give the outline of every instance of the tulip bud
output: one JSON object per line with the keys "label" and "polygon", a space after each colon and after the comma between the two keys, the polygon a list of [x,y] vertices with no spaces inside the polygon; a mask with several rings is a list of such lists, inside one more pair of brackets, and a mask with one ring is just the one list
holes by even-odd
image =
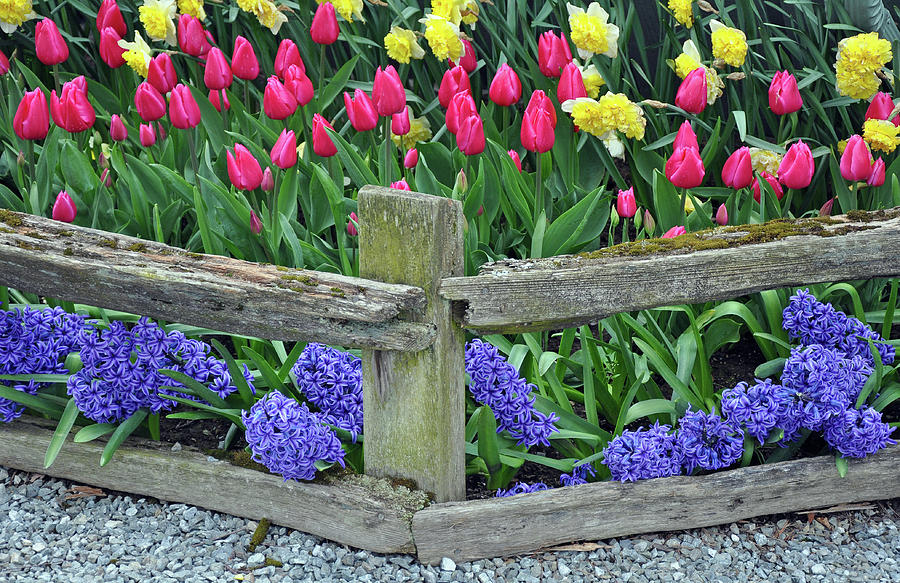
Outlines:
{"label": "tulip bud", "polygon": [[50,106],[51,116],[56,124],[72,134],[84,131],[92,127],[96,118],[96,114],[87,97],[86,82],[83,76],[64,84],[58,99],[55,90],[51,91]]}
{"label": "tulip bud", "polygon": [[474,48],[470,42],[466,39],[461,39],[461,42],[464,48],[464,54],[459,60],[459,62],[455,62],[451,59],[447,59],[451,68],[457,66],[462,66],[468,75],[474,72],[477,67],[477,60]]}
{"label": "tulip bud", "polygon": [[698,149],[687,147],[683,147],[675,150],[672,155],[667,161],[665,165],[665,175],[674,186],[682,188],[693,188],[702,184],[705,173],[705,169]]}
{"label": "tulip bud", "polygon": [[518,153],[514,150],[510,150],[507,152],[510,157],[520,173],[522,172],[522,166],[520,157]]}
{"label": "tulip bud", "polygon": [[803,103],[802,98],[799,92],[796,78],[791,74],[786,71],[778,71],[775,74],[768,90],[769,104],[771,110],[778,115],[783,115],[795,112],[801,108]]}
{"label": "tulip bud", "polygon": [[75,204],[67,192],[64,190],[59,192],[52,208],[52,219],[63,222],[70,223],[74,221],[77,213],[77,209]]}
{"label": "tulip bud", "polygon": [[208,89],[213,90],[222,90],[228,88],[232,84],[233,76],[231,69],[223,52],[217,47],[212,47],[209,51],[204,72],[204,82]]}
{"label": "tulip bud", "polygon": [[40,88],[24,93],[15,114],[13,121],[13,127],[16,134],[21,140],[38,140],[43,139],[48,135],[50,115],[46,98]]}
{"label": "tulip bud", "polygon": [[459,128],[461,121],[467,117],[477,114],[477,108],[471,94],[467,92],[460,92],[452,98],[447,110],[445,117],[445,121],[448,131],[455,135]]}
{"label": "tulip bud", "polygon": [[350,236],[358,236],[358,218],[355,212],[351,212],[349,216],[349,220],[347,226],[347,231]]}
{"label": "tulip bud", "polygon": [[[883,92],[879,92],[874,95],[870,104],[867,109],[865,116],[865,120],[872,119],[887,120],[895,105],[890,95]],[[900,113],[890,121],[896,126],[900,126]]]}
{"label": "tulip bud", "polygon": [[520,134],[521,143],[527,150],[539,153],[543,153],[552,149],[555,139],[556,114],[555,109],[549,99],[543,91],[537,90],[532,94],[523,116]]}
{"label": "tulip bud", "polygon": [[626,190],[619,190],[617,195],[616,210],[619,216],[625,218],[630,218],[635,216],[637,210],[635,196],[633,191],[633,187]]}
{"label": "tulip bud", "polygon": [[235,144],[234,149],[234,154],[230,151],[226,149],[226,165],[229,178],[236,189],[253,190],[261,185],[263,173],[259,163],[246,147],[241,144]]}
{"label": "tulip bud", "polygon": [[104,168],[109,168],[109,157],[101,151],[97,158],[97,163],[99,167]]}
{"label": "tulip bud", "polygon": [[715,221],[719,226],[724,226],[728,224],[728,214],[727,209],[725,204],[721,204],[718,209],[715,216]]}
{"label": "tulip bud", "polygon": [[139,135],[140,141],[143,147],[148,147],[154,145],[156,142],[156,135],[153,126],[150,124],[140,124],[139,129]]}
{"label": "tulip bud", "polygon": [[182,13],[179,17],[177,31],[179,46],[182,51],[187,54],[196,57],[202,57],[207,54],[211,47],[205,31],[200,21],[194,17],[188,14]]}
{"label": "tulip bud", "polygon": [[48,66],[57,65],[67,60],[69,53],[68,47],[58,29],[54,21],[48,18],[45,18],[37,23],[35,30],[35,42],[36,56],[43,64]]}
{"label": "tulip bud", "polygon": [[260,190],[267,192],[273,191],[275,186],[274,182],[274,178],[271,169],[267,166],[263,171],[263,177],[260,186]]}
{"label": "tulip bud", "polygon": [[263,98],[263,108],[265,113],[270,119],[281,120],[288,118],[296,111],[297,103],[295,96],[281,83],[277,76],[273,75],[268,78]]}
{"label": "tulip bud", "polygon": [[127,34],[127,28],[119,8],[115,0],[103,0],[97,14],[96,25],[98,32],[102,32],[105,28],[110,27],[122,38]]}
{"label": "tulip bud", "polygon": [[8,73],[10,67],[8,58],[4,52],[0,49],[0,76],[5,75]]}
{"label": "tulip bud", "polygon": [[118,114],[114,114],[111,116],[110,127],[110,136],[113,141],[120,142],[126,140],[128,135],[127,129],[124,124],[121,118]]}
{"label": "tulip bud", "polygon": [[562,68],[568,63],[572,61],[572,55],[566,37],[562,34],[558,37],[551,31],[546,31],[539,37],[538,50],[538,57],[539,69],[542,74],[546,76],[555,78],[560,77]]}
{"label": "tulip bud", "polygon": [[645,209],[643,215],[643,219],[642,223],[646,233],[651,234],[654,232],[656,224],[654,219],[649,209]]}
{"label": "tulip bud", "polygon": [[466,174],[462,168],[460,170],[456,177],[454,186],[453,190],[460,194],[464,194],[468,189],[468,183]]}
{"label": "tulip bud", "polygon": [[[783,189],[777,178],[771,174],[765,171],[761,173],[761,177],[765,179],[774,192],[778,200],[781,200],[784,194]],[[754,178],[751,186],[753,193],[754,200],[759,203],[761,200],[761,189],[758,178]]]}
{"label": "tulip bud", "polygon": [[840,172],[842,177],[847,180],[854,181],[866,181],[870,177],[873,161],[868,146],[860,135],[853,135],[848,141],[840,160]]}
{"label": "tulip bud", "polygon": [[230,107],[230,102],[225,91],[210,90],[208,98],[210,102],[217,111],[222,112],[222,101],[224,101],[224,109],[229,111]]}
{"label": "tulip bud", "polygon": [[166,113],[166,103],[164,98],[160,92],[150,83],[145,81],[139,84],[135,93],[134,101],[137,112],[143,121],[148,122],[155,121],[162,118]]}
{"label": "tulip bud", "polygon": [[232,57],[231,69],[234,76],[240,79],[252,81],[258,77],[260,69],[258,60],[252,45],[247,39],[242,36],[236,36]]}
{"label": "tulip bud", "polygon": [[168,54],[163,52],[152,58],[149,64],[147,81],[157,89],[162,94],[167,94],[174,88],[177,83],[177,76],[171,59]]}
{"label": "tulip bud", "polygon": [[251,210],[250,215],[250,226],[251,232],[255,235],[259,235],[262,230],[262,224],[260,220],[253,210]]}
{"label": "tulip bud", "polygon": [[438,99],[441,106],[447,108],[453,96],[460,92],[471,92],[469,77],[461,66],[457,66],[445,72],[442,78],[438,93]]}
{"label": "tulip bud", "polygon": [[609,216],[610,222],[610,226],[614,229],[620,224],[621,218],[617,211],[615,209],[611,209],[610,218]]}
{"label": "tulip bud", "polygon": [[580,69],[573,61],[566,64],[562,71],[558,84],[557,91],[557,99],[560,104],[572,99],[576,99],[582,97],[587,97],[587,93],[585,87]]}
{"label": "tulip bud", "polygon": [[103,185],[108,188],[112,187],[113,183],[108,168],[104,168],[101,173],[100,180]]}
{"label": "tulip bud", "polygon": [[292,65],[297,65],[301,72],[305,73],[305,66],[300,56],[299,51],[294,41],[287,39],[283,39],[279,45],[274,64],[274,70],[275,74],[284,79],[288,68]]}
{"label": "tulip bud", "polygon": [[179,83],[172,91],[169,110],[170,119],[173,126],[179,129],[187,129],[195,127],[200,123],[201,115],[199,107],[189,87]]}
{"label": "tulip bud", "polygon": [[392,188],[407,191],[411,191],[411,188],[405,180],[401,179],[401,180],[391,183],[390,186]]}
{"label": "tulip bud", "polygon": [[886,172],[885,163],[882,158],[878,158],[874,163],[872,167],[871,174],[867,182],[868,186],[875,187],[881,186],[884,184],[886,177]]}
{"label": "tulip bud", "polygon": [[348,117],[355,130],[359,132],[370,131],[376,127],[379,119],[373,103],[363,89],[355,89],[353,99],[346,91],[344,94],[344,102]]}
{"label": "tulip bud", "polygon": [[686,120],[681,125],[676,135],[676,137],[673,143],[673,151],[683,147],[688,147],[699,150],[699,144],[695,133],[693,130],[690,122]]}
{"label": "tulip bud", "polygon": [[120,46],[119,42],[122,38],[113,27],[106,27],[100,33],[100,37],[99,50],[101,58],[110,68],[118,68],[126,64],[124,57],[125,49]]}
{"label": "tulip bud", "polygon": [[662,238],[674,238],[685,234],[686,230],[684,226],[675,226],[671,228],[662,235]]}
{"label": "tulip bud", "polygon": [[295,97],[299,106],[305,106],[314,98],[314,89],[311,81],[305,73],[303,69],[295,64],[291,64],[287,69],[285,73],[285,86]]}
{"label": "tulip bud", "polygon": [[311,38],[316,43],[322,45],[329,45],[333,43],[337,40],[339,33],[339,26],[337,20],[334,6],[329,2],[324,2],[318,6],[312,21],[310,29]]}
{"label": "tulip bud", "polygon": [[704,110],[707,104],[707,85],[706,72],[705,68],[701,67],[690,72],[681,83],[678,89],[675,100],[675,105],[689,113],[698,114]]}
{"label": "tulip bud", "polygon": [[294,166],[297,162],[298,158],[296,137],[294,132],[290,130],[284,129],[279,136],[270,153],[271,162],[276,166],[282,169],[286,169]]}
{"label": "tulip bud", "polygon": [[456,137],[458,147],[465,155],[470,156],[482,153],[485,147],[485,138],[482,119],[477,115],[470,115],[461,122]]}
{"label": "tulip bud", "polygon": [[322,157],[329,157],[337,154],[337,149],[332,140],[326,128],[334,130],[333,126],[323,117],[317,113],[313,117],[313,128],[312,133],[313,149],[316,154]]}
{"label": "tulip bud", "polygon": [[418,162],[419,156],[417,149],[411,147],[406,153],[404,159],[404,167],[408,169],[412,169],[416,166]]}
{"label": "tulip bud", "polygon": [[832,198],[828,199],[819,210],[819,216],[830,216],[832,212],[835,199],[833,196]]}
{"label": "tulip bud", "polygon": [[777,172],[778,177],[781,183],[788,188],[798,189],[808,187],[811,181],[815,170],[815,164],[810,149],[802,140],[799,140],[790,147],[781,162]]}
{"label": "tulip bud", "polygon": [[745,188],[751,184],[753,180],[753,170],[749,147],[741,147],[730,155],[723,167],[721,176],[725,185],[736,189]]}
{"label": "tulip bud", "polygon": [[507,63],[501,65],[493,79],[489,91],[489,98],[496,104],[504,107],[513,105],[518,102],[521,97],[522,87],[519,77],[515,72]]}
{"label": "tulip bud", "polygon": [[393,66],[389,65],[383,71],[380,66],[376,71],[373,86],[372,97],[376,110],[380,116],[389,116],[399,112],[405,107],[406,101],[405,91],[397,73]]}
{"label": "tulip bud", "polygon": [[409,109],[407,105],[401,112],[392,114],[391,131],[394,135],[401,136],[406,135],[410,130],[410,124]]}

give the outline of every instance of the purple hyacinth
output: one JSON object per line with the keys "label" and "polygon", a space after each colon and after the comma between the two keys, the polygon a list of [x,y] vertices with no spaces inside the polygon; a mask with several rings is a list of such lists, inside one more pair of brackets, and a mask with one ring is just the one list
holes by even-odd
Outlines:
{"label": "purple hyacinth", "polygon": [[587,483],[587,478],[589,474],[592,478],[597,475],[593,467],[590,463],[582,463],[582,464],[574,466],[571,474],[561,474],[559,480],[563,486],[573,486]]}
{"label": "purple hyacinth", "polygon": [[551,489],[547,485],[541,482],[530,484],[519,482],[513,487],[507,490],[499,489],[497,491],[495,497],[507,497]]}
{"label": "purple hyacinth", "polygon": [[828,420],[825,425],[824,436],[828,444],[846,457],[862,458],[897,442],[889,437],[894,429],[888,424],[881,421],[881,413],[870,407],[863,409],[848,409]]}
{"label": "purple hyacinth", "polygon": [[724,391],[721,400],[721,407],[723,415],[732,423],[743,426],[747,434],[753,437],[763,444],[770,432],[783,417],[787,407],[789,391],[781,385],[775,384],[769,379],[762,380],[756,379],[756,383],[748,386],[747,382],[740,382],[734,388]]}
{"label": "purple hyacinth", "polygon": [[308,401],[314,405],[323,415],[323,419],[328,423],[350,432],[354,442],[363,428],[363,411],[361,359],[348,352],[343,352],[318,343],[310,343],[304,349],[292,369],[300,389]]}
{"label": "purple hyacinth", "polygon": [[708,470],[717,470],[730,466],[742,456],[744,435],[740,428],[733,424],[726,422],[717,415],[689,409],[680,420],[675,442],[675,457],[686,473],[690,473],[697,467]]}
{"label": "purple hyacinth", "polygon": [[310,411],[306,403],[299,403],[275,390],[268,393],[247,411],[242,412],[242,420],[246,428],[245,436],[252,452],[252,459],[264,465],[272,472],[282,475],[284,479],[309,480],[314,478],[316,470],[315,463],[320,460],[329,463],[338,463],[344,467],[344,451],[334,431],[325,424],[321,415]]}
{"label": "purple hyacinth", "polygon": [[827,348],[838,349],[849,357],[861,356],[870,366],[874,364],[870,348],[866,339],[874,340],[883,362],[890,365],[895,359],[895,349],[892,345],[884,343],[883,338],[870,327],[856,318],[848,316],[831,305],[820,302],[807,290],[799,290],[790,299],[788,306],[783,310],[783,326],[791,339],[797,340],[804,345],[819,344]]}
{"label": "purple hyacinth", "polygon": [[840,414],[852,404],[852,394],[859,392],[858,381],[851,372],[855,370],[852,364],[848,365],[842,353],[836,350],[813,344],[792,349],[791,356],[787,359],[781,378],[782,384],[788,391],[788,404],[783,417],[783,421],[778,424],[785,429],[784,442],[792,441],[800,427],[819,432],[830,417]]}
{"label": "purple hyacinth", "polygon": [[[0,374],[7,375],[30,374],[63,374],[69,372],[63,362],[67,355],[77,349],[79,331],[87,327],[84,316],[68,313],[60,307],[37,310],[27,307],[23,309],[0,310]],[[11,400],[0,398],[0,422],[10,422],[22,415],[25,407]],[[32,382],[0,381],[4,385],[34,396],[46,383]]]}
{"label": "purple hyacinth", "polygon": [[674,457],[675,438],[669,425],[660,425],[658,422],[646,429],[642,427],[635,431],[626,430],[608,443],[603,451],[604,463],[610,470],[612,479],[624,482],[676,475],[680,473],[680,466]]}
{"label": "purple hyacinth", "polygon": [[466,345],[465,356],[465,367],[470,379],[469,388],[475,400],[490,407],[498,421],[498,432],[505,430],[521,445],[531,446],[539,443],[549,446],[549,436],[559,430],[554,426],[558,418],[554,413],[546,415],[534,409],[535,398],[531,393],[534,387],[519,376],[518,371],[501,356],[497,348],[479,339],[475,339]]}

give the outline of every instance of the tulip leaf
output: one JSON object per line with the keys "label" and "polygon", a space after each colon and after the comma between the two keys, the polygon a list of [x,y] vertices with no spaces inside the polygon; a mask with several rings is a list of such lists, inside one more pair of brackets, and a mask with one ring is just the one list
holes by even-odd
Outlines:
{"label": "tulip leaf", "polygon": [[682,211],[680,207],[680,197],[674,185],[657,169],[653,171],[653,190],[654,208],[656,209],[658,226],[663,233],[672,227],[679,225],[681,221]]}
{"label": "tulip leaf", "polygon": [[208,97],[195,87],[191,87],[192,93],[199,107],[201,114],[201,124],[205,130],[210,143],[211,150],[215,152],[221,152],[225,143],[224,124],[222,114],[216,110],[214,106],[209,102]]}
{"label": "tulip leaf", "polygon": [[550,225],[545,234],[543,248],[543,255],[547,257],[576,252],[582,247],[599,236],[606,227],[611,212],[609,204],[600,204],[604,193],[602,189],[597,189],[581,200],[560,216]]}
{"label": "tulip leaf", "polygon": [[732,110],[732,114],[734,117],[738,131],[740,140],[745,142],[747,131],[746,112],[739,110]]}
{"label": "tulip leaf", "polygon": [[318,98],[318,111],[325,111],[335,98],[346,86],[359,58],[359,55],[355,55],[340,67],[323,90],[320,87],[320,92]]}

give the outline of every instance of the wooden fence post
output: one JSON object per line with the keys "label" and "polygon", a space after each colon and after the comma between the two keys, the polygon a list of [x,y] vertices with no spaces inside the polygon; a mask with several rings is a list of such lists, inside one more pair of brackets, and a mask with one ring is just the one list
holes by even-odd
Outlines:
{"label": "wooden fence post", "polygon": [[463,500],[465,496],[464,401],[464,334],[450,316],[450,303],[437,295],[441,278],[464,274],[463,219],[462,204],[451,199],[367,185],[359,191],[360,276],[388,283],[402,283],[423,288],[428,299],[424,312],[401,314],[401,318],[432,324],[436,330],[436,340],[432,346],[417,352],[362,350],[365,473],[375,476],[388,476],[414,480],[420,489],[433,492],[437,502]]}

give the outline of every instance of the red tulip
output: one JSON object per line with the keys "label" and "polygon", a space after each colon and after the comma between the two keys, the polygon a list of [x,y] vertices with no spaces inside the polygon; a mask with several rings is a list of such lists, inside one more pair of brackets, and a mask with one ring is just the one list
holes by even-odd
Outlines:
{"label": "red tulip", "polygon": [[4,52],[0,49],[0,76],[4,75],[8,73],[10,67],[9,63],[8,58]]}
{"label": "red tulip", "polygon": [[508,64],[504,63],[500,67],[494,77],[490,86],[489,93],[489,98],[496,104],[504,107],[513,105],[519,101],[522,91],[522,86],[519,78],[515,72]]}
{"label": "red tulip", "polygon": [[582,97],[587,97],[587,94],[580,69],[573,63],[567,63],[563,69],[558,83],[557,92],[557,99],[560,104],[566,101]]}
{"label": "red tulip", "polygon": [[390,183],[390,188],[407,191],[411,191],[409,184],[403,179],[395,182]]}
{"label": "red tulip", "polygon": [[810,149],[802,140],[799,140],[790,147],[781,162],[777,171],[778,177],[781,183],[788,188],[798,189],[805,188],[810,185],[815,169],[815,164]]}
{"label": "red tulip", "polygon": [[841,158],[840,163],[840,172],[842,177],[847,180],[854,181],[865,181],[870,177],[872,168],[873,160],[870,152],[868,146],[860,135],[853,135],[848,141]]}
{"label": "red tulip", "polygon": [[272,75],[268,79],[263,98],[263,106],[265,114],[271,119],[278,120],[283,120],[290,116],[296,111],[297,105],[297,101],[295,97],[281,82],[276,75]]}
{"label": "red tulip", "polygon": [[357,227],[358,223],[358,218],[355,212],[350,212],[349,220],[347,226],[347,231],[350,236],[358,236],[358,231]]}
{"label": "red tulip", "polygon": [[686,120],[680,126],[673,144],[673,149],[676,149],[684,147],[690,147],[699,150],[699,145],[696,135],[693,130],[690,122]]}
{"label": "red tulip", "polygon": [[288,90],[292,92],[300,106],[305,106],[314,98],[314,89],[311,81],[307,76],[302,68],[295,64],[291,64],[287,69],[285,73],[285,85]]}
{"label": "red tulip", "polygon": [[111,116],[110,127],[110,136],[113,141],[120,142],[126,140],[128,135],[127,129],[118,113]]}
{"label": "red tulip", "polygon": [[240,79],[247,80],[254,80],[258,77],[260,69],[258,60],[252,45],[247,39],[240,35],[236,37],[234,45],[231,68],[234,76]]}
{"label": "red tulip", "polygon": [[389,65],[382,71],[380,66],[376,71],[373,85],[372,96],[376,109],[380,116],[389,116],[402,111],[405,106],[406,100],[405,91],[397,73],[393,66]]}
{"label": "red tulip", "polygon": [[471,115],[477,114],[477,108],[471,94],[467,92],[460,92],[452,98],[447,110],[445,117],[445,121],[448,131],[455,135],[457,132],[462,120]]}
{"label": "red tulip", "polygon": [[723,226],[728,225],[728,215],[727,208],[725,204],[721,204],[718,209],[715,216],[715,221],[718,225]]}
{"label": "red tulip", "polygon": [[337,154],[337,149],[332,140],[326,128],[333,130],[333,126],[323,117],[317,113],[313,117],[313,128],[312,133],[313,149],[316,154],[322,157],[329,157]]}
{"label": "red tulip", "polygon": [[[774,192],[778,200],[781,200],[784,194],[783,189],[776,177],[765,171],[761,173],[761,177],[765,179]],[[759,203],[761,199],[761,189],[758,178],[754,178],[751,186],[753,193],[754,200]]]}
{"label": "red tulip", "polygon": [[784,115],[798,111],[802,106],[803,102],[798,87],[796,78],[791,74],[786,71],[778,71],[775,74],[768,90],[769,104],[771,110],[778,115]]}
{"label": "red tulip", "polygon": [[101,58],[110,68],[118,68],[124,65],[125,61],[124,57],[125,49],[118,44],[122,37],[116,31],[113,27],[106,27],[100,33],[100,39],[99,50]]}
{"label": "red tulip", "polygon": [[520,173],[522,172],[522,168],[521,161],[519,154],[514,150],[509,150],[507,153],[513,161],[515,165]]}
{"label": "red tulip", "polygon": [[560,76],[562,68],[567,64],[572,61],[572,55],[566,38],[563,33],[558,37],[551,31],[546,31],[539,37],[538,50],[538,60],[540,72],[546,76],[555,78]]}
{"label": "red tulip", "polygon": [[690,72],[681,83],[678,89],[675,100],[675,105],[689,113],[698,114],[704,110],[707,104],[707,84],[705,68],[701,67]]}
{"label": "red tulip", "polygon": [[263,171],[263,176],[262,181],[260,185],[260,189],[266,192],[274,190],[274,178],[271,170],[267,165]]}
{"label": "red tulip", "polygon": [[36,140],[43,139],[48,135],[50,115],[46,97],[40,89],[34,89],[33,91],[25,92],[14,116],[13,127],[16,134],[21,140]]}
{"label": "red tulip", "polygon": [[102,32],[107,27],[112,27],[121,38],[127,35],[127,28],[116,0],[103,0],[97,13],[96,25],[98,32]]}
{"label": "red tulip", "polygon": [[683,235],[687,232],[684,226],[674,226],[664,233],[661,238],[674,238],[678,236]]}
{"label": "red tulip", "polygon": [[683,147],[675,150],[672,155],[667,161],[665,165],[665,175],[674,186],[684,188],[693,188],[702,184],[705,174],[705,169],[698,149],[690,147]]}
{"label": "red tulip", "polygon": [[157,89],[162,94],[166,94],[170,92],[178,82],[177,75],[171,60],[168,54],[163,52],[152,58],[149,64],[147,81]]}
{"label": "red tulip", "polygon": [[[884,92],[879,92],[874,95],[870,104],[865,114],[865,120],[874,119],[887,120],[894,107],[894,103],[890,95]],[[890,120],[897,126],[900,126],[900,113]]]}
{"label": "red tulip", "polygon": [[173,126],[179,129],[187,129],[195,127],[200,123],[201,115],[199,107],[189,87],[179,83],[173,90],[170,98],[169,111],[170,119]]}
{"label": "red tulip", "polygon": [[226,161],[228,176],[235,188],[245,190],[253,190],[261,185],[263,173],[259,163],[246,147],[241,144],[235,144],[234,149],[234,154],[230,151],[226,149]]}
{"label": "red tulip", "polygon": [[410,132],[410,120],[408,106],[400,112],[392,115],[391,127],[391,131],[394,135],[403,136]]}
{"label": "red tulip", "polygon": [[305,66],[294,41],[287,39],[283,39],[280,44],[276,54],[274,65],[275,74],[284,79],[288,68],[292,65],[297,65],[301,72],[305,73]]}
{"label": "red tulip", "polygon": [[618,215],[623,218],[631,218],[636,214],[637,208],[633,188],[633,186],[627,190],[619,190],[617,195],[616,210]]}
{"label": "red tulip", "polygon": [[282,169],[286,169],[296,165],[298,158],[296,137],[294,132],[290,130],[284,129],[279,136],[270,153],[271,162],[276,166]]}
{"label": "red tulip", "polygon": [[453,96],[462,91],[471,92],[469,77],[461,66],[457,66],[444,72],[438,93],[438,99],[441,106],[447,108]]}
{"label": "red tulip", "polygon": [[417,165],[419,157],[418,150],[414,148],[410,148],[406,153],[404,157],[404,167],[408,169],[412,169]]}
{"label": "red tulip", "polygon": [[878,158],[874,163],[872,167],[870,176],[867,181],[867,185],[874,187],[882,186],[885,182],[886,174],[885,162],[882,158]]}
{"label": "red tulip", "polygon": [[311,37],[314,42],[321,45],[329,45],[333,43],[337,40],[339,33],[339,26],[337,20],[334,6],[329,2],[325,2],[319,5],[312,20],[310,31]]}
{"label": "red tulip", "polygon": [[204,73],[204,82],[209,89],[214,90],[220,90],[228,88],[232,84],[233,78],[231,69],[222,51],[217,47],[212,47],[209,51]]}
{"label": "red tulip", "polygon": [[376,127],[379,119],[378,114],[375,110],[373,102],[363,89],[355,89],[353,99],[346,91],[344,94],[344,102],[347,113],[353,127],[357,132],[370,131]]}
{"label": "red tulip", "polygon": [[471,115],[463,119],[460,124],[456,137],[458,147],[465,155],[470,156],[482,153],[485,147],[485,138],[482,119],[477,115]]}
{"label": "red tulip", "polygon": [[154,121],[162,118],[166,113],[166,104],[165,99],[159,91],[150,83],[145,81],[138,85],[135,95],[134,102],[139,115],[146,122]]}
{"label": "red tulip", "polygon": [[533,93],[523,116],[520,137],[523,147],[530,151],[541,153],[549,151],[555,142],[555,134],[556,116],[555,109],[549,99],[543,91],[538,90]]}
{"label": "red tulip", "polygon": [[477,59],[474,48],[470,42],[466,39],[460,39],[464,47],[464,53],[457,63],[450,59],[448,59],[450,67],[462,66],[466,73],[471,74],[477,67]]}
{"label": "red tulip", "polygon": [[52,208],[52,219],[63,222],[70,223],[74,221],[77,213],[77,209],[75,204],[67,192],[64,190],[59,192]]}
{"label": "red tulip", "polygon": [[139,129],[139,136],[142,147],[148,147],[154,145],[156,142],[156,134],[153,128],[152,124],[140,124]]}
{"label": "red tulip", "polygon": [[65,61],[69,55],[69,49],[58,29],[54,21],[48,18],[45,18],[37,23],[35,30],[35,46],[37,58],[45,65],[51,66],[59,64]]}
{"label": "red tulip", "polygon": [[222,100],[224,100],[224,106],[225,110],[230,110],[230,102],[225,91],[221,91],[211,90],[208,98],[210,102],[217,111],[222,112]]}
{"label": "red tulip", "polygon": [[51,91],[50,104],[50,110],[54,123],[72,134],[84,131],[92,127],[96,118],[96,114],[87,97],[86,86],[82,76],[80,81],[76,80],[65,83],[58,99],[55,90]]}
{"label": "red tulip", "polygon": [[741,147],[730,155],[723,167],[721,176],[725,185],[736,189],[745,188],[751,184],[753,180],[753,171],[749,147]]}
{"label": "red tulip", "polygon": [[196,57],[202,57],[207,54],[211,46],[209,40],[201,22],[191,15],[182,13],[179,17],[177,31],[179,46],[182,51],[187,54]]}
{"label": "red tulip", "polygon": [[262,224],[260,220],[253,210],[251,208],[250,217],[250,226],[251,232],[255,235],[259,235],[262,230]]}

